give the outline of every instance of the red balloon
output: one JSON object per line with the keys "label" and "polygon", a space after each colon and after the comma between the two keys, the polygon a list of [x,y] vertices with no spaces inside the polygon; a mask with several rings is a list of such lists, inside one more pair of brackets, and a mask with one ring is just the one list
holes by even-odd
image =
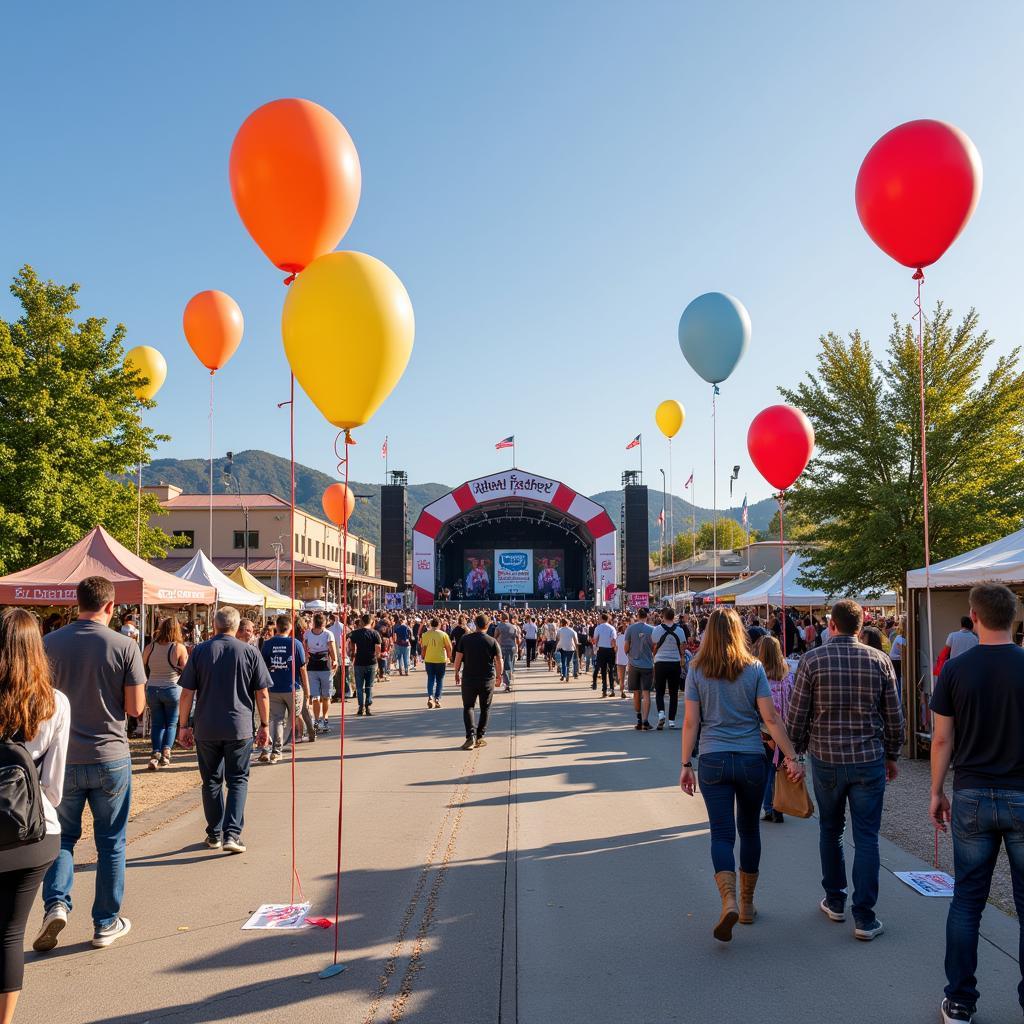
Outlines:
{"label": "red balloon", "polygon": [[804,470],[812,455],[815,442],[813,427],[803,411],[787,405],[775,405],[765,409],[756,416],[749,427],[747,441],[748,451],[755,466],[766,481],[778,490],[785,490],[791,486]]}
{"label": "red balloon", "polygon": [[982,186],[982,167],[980,155],[970,138],[957,127],[941,121],[925,119],[903,123],[880,138],[868,152],[858,174],[855,191],[856,207],[863,227],[874,242],[893,259],[907,267],[920,269],[937,261],[961,233],[977,206]]}

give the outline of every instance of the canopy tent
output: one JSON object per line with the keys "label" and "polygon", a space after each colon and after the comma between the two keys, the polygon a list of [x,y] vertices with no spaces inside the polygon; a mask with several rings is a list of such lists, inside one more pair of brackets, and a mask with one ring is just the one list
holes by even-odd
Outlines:
{"label": "canopy tent", "polygon": [[266,596],[241,586],[222,573],[202,551],[198,551],[194,557],[174,574],[178,578],[195,583],[215,587],[216,599],[220,605],[235,605],[245,607],[257,606],[263,608],[266,603]]}
{"label": "canopy tent", "polygon": [[334,602],[325,601],[317,599],[308,601],[303,604],[303,611],[337,612],[339,606]]}
{"label": "canopy tent", "polygon": [[716,587],[707,589],[696,593],[695,598],[704,602],[736,603],[739,595],[744,594],[758,587],[767,581],[770,575],[767,570],[761,569],[746,577],[739,577],[723,582]]}
{"label": "canopy tent", "polygon": [[245,567],[240,565],[230,575],[229,579],[240,585],[247,591],[263,597],[267,610],[301,610],[303,603],[300,599],[294,600],[273,590],[254,577]]}
{"label": "canopy tent", "polygon": [[98,526],[65,551],[34,566],[0,578],[0,604],[17,605],[77,605],[77,584],[88,576],[102,576],[114,583],[115,603],[133,605],[166,605],[213,604],[216,599],[216,589],[209,584],[182,579],[153,566],[131,552]]}
{"label": "canopy tent", "polygon": [[874,607],[896,607],[897,601],[895,593],[889,592],[876,597],[863,594],[829,594],[817,588],[798,582],[807,560],[801,553],[794,553],[776,573],[753,588],[737,596],[736,601],[738,607],[780,605],[784,602],[787,607],[809,607],[830,605],[839,598],[850,597],[862,604]]}
{"label": "canopy tent", "polygon": [[[999,582],[1010,586],[1024,584],[1024,529],[949,559],[933,564],[930,569],[930,584],[932,589],[969,587],[982,582]],[[907,590],[926,588],[926,573],[923,567],[907,572]]]}

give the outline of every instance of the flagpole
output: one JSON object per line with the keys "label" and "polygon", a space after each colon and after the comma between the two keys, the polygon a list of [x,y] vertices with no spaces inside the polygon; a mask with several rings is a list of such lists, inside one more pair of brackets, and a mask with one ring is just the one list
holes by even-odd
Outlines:
{"label": "flagpole", "polygon": [[389,465],[389,439],[386,435],[385,440],[384,454],[385,452],[385,483],[387,482]]}
{"label": "flagpole", "polygon": [[640,469],[640,481],[642,485],[643,479],[643,455],[642,434],[638,435],[639,439],[639,447]]}
{"label": "flagpole", "polygon": [[516,467],[516,442],[513,434],[512,447],[512,468],[515,469]]}
{"label": "flagpole", "polygon": [[696,537],[695,514],[695,468],[691,467],[690,483],[691,497],[691,529],[692,545],[691,560],[695,562],[696,556]]}

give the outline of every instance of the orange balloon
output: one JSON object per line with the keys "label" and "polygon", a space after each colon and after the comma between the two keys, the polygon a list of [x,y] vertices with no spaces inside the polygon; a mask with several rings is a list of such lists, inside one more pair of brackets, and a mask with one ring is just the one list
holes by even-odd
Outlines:
{"label": "orange balloon", "polygon": [[251,237],[275,266],[291,274],[298,273],[315,258],[335,249],[355,216],[361,192],[361,172],[355,144],[340,121],[326,108],[304,99],[279,99],[258,108],[242,124],[232,144],[229,165],[230,184],[236,208]]}
{"label": "orange balloon", "polygon": [[355,496],[345,484],[337,482],[328,487],[323,494],[322,501],[323,508],[329,521],[339,526],[343,526],[353,513],[355,505]]}
{"label": "orange balloon", "polygon": [[200,362],[212,372],[223,367],[235,352],[242,339],[244,324],[242,313],[236,302],[223,291],[208,290],[196,294],[186,305],[183,316],[183,328],[188,343]]}

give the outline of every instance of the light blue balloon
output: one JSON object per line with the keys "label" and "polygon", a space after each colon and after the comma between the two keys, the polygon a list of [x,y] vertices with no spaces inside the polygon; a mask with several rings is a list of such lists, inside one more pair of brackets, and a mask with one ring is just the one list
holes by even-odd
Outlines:
{"label": "light blue balloon", "polygon": [[701,295],[690,302],[680,318],[678,330],[679,344],[683,355],[692,368],[707,382],[716,384],[728,379],[749,345],[751,333],[751,322],[748,312],[739,300],[725,293],[710,292]]}

